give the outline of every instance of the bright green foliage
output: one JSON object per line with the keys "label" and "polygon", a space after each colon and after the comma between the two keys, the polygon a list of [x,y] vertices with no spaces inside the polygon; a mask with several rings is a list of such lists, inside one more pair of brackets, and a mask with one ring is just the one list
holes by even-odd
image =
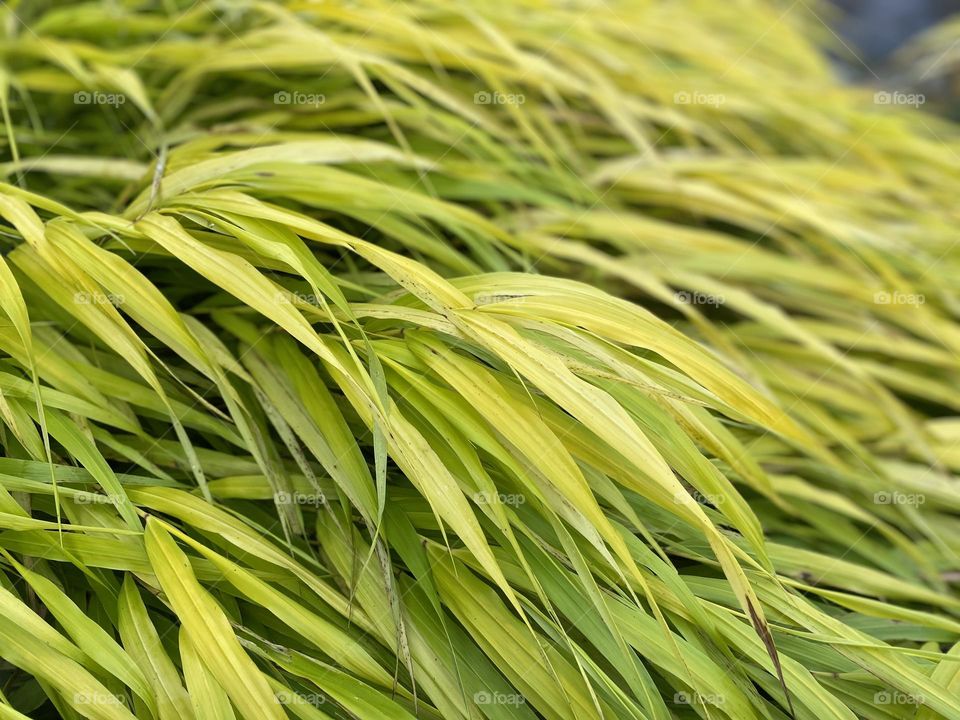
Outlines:
{"label": "bright green foliage", "polygon": [[827,33],[814,10],[754,0],[414,2],[8,2],[0,42],[0,95],[7,162],[0,163],[0,420],[0,659],[0,718],[256,719],[649,720],[702,717],[735,720],[960,720],[960,401],[956,129],[910,108],[876,106],[871,92],[840,86],[809,37]]}

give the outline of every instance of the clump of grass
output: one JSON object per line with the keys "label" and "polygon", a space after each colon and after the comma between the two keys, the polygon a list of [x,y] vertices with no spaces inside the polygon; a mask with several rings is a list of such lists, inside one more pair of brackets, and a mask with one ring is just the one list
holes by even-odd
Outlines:
{"label": "clump of grass", "polygon": [[614,3],[603,5],[364,3],[31,4],[6,13],[8,33],[0,44],[0,98],[9,155],[0,197],[6,251],[0,263],[0,442],[0,656],[11,668],[0,692],[0,717],[181,718],[732,718],[958,718],[958,527],[956,386],[958,338],[952,126],[901,108],[875,107],[868,93],[838,86],[807,34],[820,22],[765,3]]}

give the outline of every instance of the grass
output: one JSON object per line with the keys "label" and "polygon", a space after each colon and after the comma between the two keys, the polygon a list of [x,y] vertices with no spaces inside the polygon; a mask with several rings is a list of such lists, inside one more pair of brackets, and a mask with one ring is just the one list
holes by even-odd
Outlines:
{"label": "grass", "polygon": [[0,44],[0,102],[4,123],[0,284],[0,607],[0,718],[309,718],[853,720],[960,718],[960,569],[958,371],[955,127],[835,81],[819,46],[831,40],[819,7],[802,11],[767,2],[458,3],[169,3],[10,3]]}

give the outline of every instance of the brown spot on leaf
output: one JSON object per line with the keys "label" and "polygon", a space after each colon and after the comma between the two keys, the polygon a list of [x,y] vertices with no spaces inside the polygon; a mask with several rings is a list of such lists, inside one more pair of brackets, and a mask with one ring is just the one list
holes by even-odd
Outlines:
{"label": "brown spot on leaf", "polygon": [[779,656],[772,636],[767,625],[760,617],[749,598],[747,598],[747,605],[753,627],[763,642],[770,657],[774,665],[779,682],[784,692],[787,701],[790,717],[795,719],[795,715],[790,694],[787,688],[783,674]]}

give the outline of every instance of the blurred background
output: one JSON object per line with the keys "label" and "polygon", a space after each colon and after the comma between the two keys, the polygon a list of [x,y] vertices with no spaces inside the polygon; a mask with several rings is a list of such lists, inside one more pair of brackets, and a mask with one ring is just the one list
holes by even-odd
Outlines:
{"label": "blurred background", "polygon": [[[895,51],[916,35],[949,16],[960,12],[960,0],[833,0],[842,14],[836,29],[854,47],[866,65],[878,72],[888,65]],[[867,70],[861,67],[860,71],[868,75]]]}
{"label": "blurred background", "polygon": [[833,54],[841,74],[852,82],[871,84],[886,90],[922,94],[925,110],[960,120],[960,0],[832,0],[834,15],[827,20],[836,33]]}

